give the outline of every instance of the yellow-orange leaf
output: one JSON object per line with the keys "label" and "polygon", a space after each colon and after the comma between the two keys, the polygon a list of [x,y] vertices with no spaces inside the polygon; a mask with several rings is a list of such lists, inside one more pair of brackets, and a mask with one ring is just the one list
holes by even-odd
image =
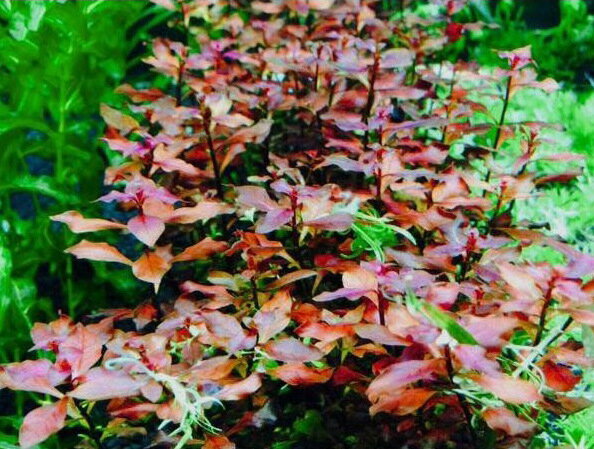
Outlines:
{"label": "yellow-orange leaf", "polygon": [[135,276],[139,279],[153,284],[156,292],[158,289],[163,276],[171,267],[170,263],[162,257],[154,252],[147,252],[132,264],[132,270]]}
{"label": "yellow-orange leaf", "polygon": [[109,126],[117,129],[124,134],[126,134],[133,130],[138,129],[140,126],[138,122],[133,118],[129,116],[124,114],[119,111],[104,104],[101,104],[100,109],[100,114],[107,124]]}
{"label": "yellow-orange leaf", "polygon": [[181,253],[176,256],[171,261],[176,262],[198,260],[206,259],[215,254],[220,253],[228,249],[228,245],[226,242],[216,241],[208,237],[187,248]]}

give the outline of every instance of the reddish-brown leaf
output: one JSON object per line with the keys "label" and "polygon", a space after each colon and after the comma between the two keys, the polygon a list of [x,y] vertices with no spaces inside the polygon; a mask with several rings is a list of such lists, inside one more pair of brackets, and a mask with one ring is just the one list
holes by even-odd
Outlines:
{"label": "reddish-brown leaf", "polygon": [[224,401],[230,401],[243,399],[258,390],[261,386],[261,379],[259,373],[252,373],[251,375],[241,381],[225,385],[216,395],[217,398]]}
{"label": "reddish-brown leaf", "polygon": [[331,379],[333,372],[333,368],[313,368],[300,363],[288,363],[275,368],[270,371],[270,375],[277,377],[286,383],[293,386],[325,383]]}
{"label": "reddish-brown leaf", "polygon": [[229,440],[226,436],[222,435],[208,435],[202,449],[235,449],[236,445]]}
{"label": "reddish-brown leaf", "polygon": [[300,280],[308,278],[317,275],[317,271],[302,269],[289,273],[274,281],[266,286],[266,290],[275,290],[296,282]]}
{"label": "reddish-brown leaf", "polygon": [[394,390],[391,395],[383,396],[370,407],[370,413],[374,415],[380,412],[385,412],[400,416],[413,413],[425,404],[437,391],[426,388],[413,388],[409,389]]}
{"label": "reddish-brown leaf", "polygon": [[508,435],[515,436],[526,436],[532,433],[537,428],[536,424],[517,417],[511,410],[503,407],[498,407],[494,408],[489,408],[484,411],[482,415],[488,425],[494,430],[501,431]]}
{"label": "reddish-brown leaf", "polygon": [[543,398],[535,385],[525,380],[515,378],[506,375],[494,376],[493,375],[469,375],[470,378],[483,388],[506,402],[513,404],[522,404],[529,403],[541,400]]}
{"label": "reddish-brown leaf", "polygon": [[42,442],[52,435],[60,430],[64,427],[68,404],[68,398],[64,398],[54,403],[37,408],[28,413],[24,419],[19,434],[19,443],[22,448],[27,448],[32,447]]}
{"label": "reddish-brown leaf", "polygon": [[387,396],[391,396],[394,391],[400,389],[420,380],[434,380],[446,375],[445,362],[441,359],[432,359],[428,360],[412,360],[394,363],[381,372],[370,384],[367,390],[367,395],[373,403]]}
{"label": "reddish-brown leaf", "polygon": [[134,396],[140,394],[140,388],[146,384],[148,380],[136,379],[127,373],[121,370],[110,370],[100,367],[90,369],[84,376],[79,379],[80,384],[72,391],[67,395],[74,398],[95,401]]}
{"label": "reddish-brown leaf", "polygon": [[233,207],[225,203],[215,201],[206,200],[198,202],[197,206],[189,207],[182,207],[174,210],[171,216],[167,221],[168,223],[189,224],[194,223],[197,221],[206,221],[220,215],[229,214],[234,211]]}
{"label": "reddish-brown leaf", "polygon": [[97,333],[93,332],[86,327],[79,323],[71,334],[59,345],[58,362],[67,362],[70,367],[73,379],[85,374],[100,359],[104,341]]}
{"label": "reddish-brown leaf", "polygon": [[542,368],[545,378],[546,384],[555,391],[564,392],[570,391],[581,381],[581,376],[574,374],[570,368],[551,361],[546,361]]}
{"label": "reddish-brown leaf", "polygon": [[208,237],[187,248],[179,254],[173,257],[172,262],[177,262],[208,259],[214,255],[221,253],[228,249],[228,245],[226,242],[216,241]]}
{"label": "reddish-brown leaf", "polygon": [[269,342],[263,348],[270,357],[276,360],[287,362],[305,362],[316,361],[323,357],[323,353],[316,348],[306,345],[299,340],[294,338],[286,338]]}

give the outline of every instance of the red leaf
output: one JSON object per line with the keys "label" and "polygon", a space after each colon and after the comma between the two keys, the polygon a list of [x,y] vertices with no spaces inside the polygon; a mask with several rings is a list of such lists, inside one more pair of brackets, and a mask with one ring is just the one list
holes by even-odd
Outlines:
{"label": "red leaf", "polygon": [[229,440],[226,436],[222,435],[210,435],[206,437],[205,445],[203,445],[203,449],[235,449],[236,445]]}
{"label": "red leaf", "polygon": [[497,376],[483,375],[469,375],[469,377],[486,390],[506,402],[514,404],[523,404],[538,401],[542,399],[537,387],[528,381],[511,377],[506,375]]}
{"label": "red leaf", "polygon": [[366,376],[346,366],[340,365],[334,372],[332,377],[332,381],[333,385],[345,385],[354,382],[359,382],[367,380]]}
{"label": "red leaf", "polygon": [[33,410],[26,415],[21,426],[19,434],[19,443],[22,448],[28,448],[37,445],[64,427],[68,403],[68,398],[64,398],[52,404],[40,407]]}
{"label": "red leaf", "polygon": [[68,316],[62,315],[57,319],[47,324],[41,323],[35,323],[31,331],[31,335],[32,339],[35,344],[33,349],[55,350],[61,342],[65,340],[70,334],[74,328],[74,326],[71,320]]}
{"label": "red leaf", "polygon": [[209,236],[199,242],[187,248],[181,253],[173,257],[172,262],[177,262],[207,259],[216,254],[224,252],[229,247],[227,243],[213,240]]}
{"label": "red leaf", "polygon": [[290,209],[276,209],[270,211],[263,216],[258,222],[256,226],[256,232],[263,234],[269,233],[279,229],[283,226],[290,222],[293,216],[293,211]]}
{"label": "red leaf", "polygon": [[472,370],[491,375],[498,375],[500,372],[499,364],[494,360],[488,359],[486,356],[486,349],[480,346],[468,345],[460,344],[455,347],[454,354],[456,358],[465,369]]}
{"label": "red leaf", "polygon": [[325,342],[329,342],[352,335],[354,334],[353,325],[349,324],[341,324],[333,325],[321,322],[313,322],[309,323],[305,323],[295,330],[298,336],[305,338],[313,338]]}
{"label": "red leaf", "polygon": [[384,51],[381,56],[380,67],[384,69],[391,69],[401,67],[406,67],[411,65],[413,61],[414,54],[409,50],[404,48],[395,48]]}
{"label": "red leaf", "polygon": [[257,391],[261,386],[261,379],[259,373],[252,373],[251,375],[241,381],[225,385],[216,395],[217,398],[221,400],[228,401],[239,400],[244,398]]}
{"label": "red leaf", "polygon": [[541,178],[536,179],[535,184],[538,186],[554,183],[567,183],[580,176],[584,173],[582,169],[578,169],[576,170],[569,171],[562,173],[549,175],[540,177]]}
{"label": "red leaf", "polygon": [[128,265],[132,265],[132,261],[119,252],[116,248],[106,243],[98,242],[92,242],[85,240],[84,240],[64,251],[71,254],[72,254],[78,258],[109,262],[116,262]]}
{"label": "red leaf", "polygon": [[179,208],[174,210],[172,216],[166,221],[169,223],[190,224],[199,221],[206,221],[220,215],[233,213],[234,208],[225,203],[214,201],[208,201],[200,201],[196,206]]}
{"label": "red leaf", "polygon": [[374,292],[368,289],[362,288],[342,288],[332,292],[325,292],[318,295],[312,298],[314,301],[321,302],[325,302],[341,298],[345,298],[351,300],[355,300],[367,295],[368,294]]}
{"label": "red leaf", "polygon": [[381,372],[379,376],[372,381],[367,390],[367,395],[372,402],[376,402],[386,396],[391,396],[393,392],[419,380],[434,380],[446,374],[445,365],[443,359],[434,359],[430,360],[412,360],[394,363]]}
{"label": "red leaf", "polygon": [[307,226],[322,230],[333,231],[345,231],[349,229],[352,225],[354,221],[353,216],[347,213],[336,213],[328,215],[309,220],[303,223],[304,226]]}
{"label": "red leaf", "polygon": [[286,338],[267,343],[263,348],[270,357],[276,360],[287,362],[308,362],[318,360],[323,357],[323,353],[316,348],[306,345],[299,340],[294,338]]}
{"label": "red leaf", "polygon": [[79,386],[69,393],[68,395],[74,398],[95,401],[124,397],[136,396],[140,394],[140,388],[145,385],[148,381],[136,379],[127,373],[121,370],[110,370],[100,367],[96,367],[88,371],[85,375],[81,377]]}
{"label": "red leaf", "polygon": [[293,386],[323,383],[329,381],[332,376],[333,370],[332,368],[317,368],[309,367],[300,363],[289,363],[270,370],[270,374],[280,379],[286,383]]}
{"label": "red leaf", "polygon": [[356,333],[359,337],[367,339],[379,344],[394,346],[407,346],[408,344],[405,340],[390,332],[386,326],[375,324],[359,324],[354,327]]}
{"label": "red leaf", "polygon": [[[154,101],[164,96],[163,92],[158,89],[146,89],[138,90],[134,88],[128,84],[124,84],[115,89],[116,93],[127,95],[131,100],[135,102]],[[162,0],[161,3],[167,2],[173,5],[172,0]],[[155,3],[158,3],[159,0],[151,0]],[[171,9],[175,9],[174,5]]]}
{"label": "red leaf", "polygon": [[237,198],[237,202],[242,205],[255,208],[260,211],[270,212],[276,210],[279,206],[270,197],[264,188],[256,186],[242,186],[236,188],[239,194]]}
{"label": "red leaf", "polygon": [[62,373],[57,371],[52,363],[46,359],[39,360],[27,360],[23,362],[0,366],[0,388],[6,387],[14,390],[29,391],[47,394],[60,398],[64,395],[54,387],[63,382],[69,373]]}
{"label": "red leaf", "polygon": [[413,413],[425,404],[437,391],[426,388],[411,388],[413,389],[394,390],[391,395],[383,396],[369,408],[372,416],[380,412],[385,412],[400,416]]}
{"label": "red leaf", "polygon": [[217,356],[212,358],[200,361],[192,367],[189,376],[188,381],[219,380],[220,380],[228,376],[232,371],[240,362],[238,359],[229,359],[229,356]]}
{"label": "red leaf", "polygon": [[66,361],[71,369],[73,379],[74,379],[87,372],[101,357],[103,345],[103,341],[98,335],[79,323],[69,337],[62,342],[59,346],[58,362]]}
{"label": "red leaf", "polygon": [[546,361],[542,369],[545,377],[546,383],[549,387],[556,391],[563,392],[571,391],[581,380],[581,376],[574,374],[570,368],[550,361]]}
{"label": "red leaf", "polygon": [[515,436],[526,436],[532,433],[537,428],[536,424],[530,422],[517,417],[512,411],[502,407],[498,407],[496,408],[489,408],[484,411],[482,415],[488,425],[494,430],[502,431],[508,435]]}
{"label": "red leaf", "polygon": [[290,295],[286,289],[276,293],[273,298],[265,303],[256,313],[253,318],[253,322],[258,330],[259,338],[259,343],[263,344],[284,330],[290,324],[290,313],[292,305],[292,300]]}
{"label": "red leaf", "polygon": [[154,246],[156,242],[165,229],[165,224],[161,219],[143,214],[141,214],[128,221],[127,226],[130,232],[139,240],[148,246]]}
{"label": "red leaf", "polygon": [[498,57],[508,60],[510,67],[514,70],[518,70],[523,67],[529,64],[534,62],[531,55],[531,46],[527,46],[508,51],[504,51],[498,52]]}
{"label": "red leaf", "polygon": [[266,290],[275,290],[296,282],[300,280],[308,278],[317,275],[317,271],[302,269],[289,273],[274,281],[266,286]]}

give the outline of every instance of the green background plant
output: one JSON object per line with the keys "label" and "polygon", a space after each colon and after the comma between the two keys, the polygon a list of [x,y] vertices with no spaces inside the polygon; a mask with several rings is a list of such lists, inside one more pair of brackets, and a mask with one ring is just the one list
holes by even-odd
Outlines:
{"label": "green background plant", "polygon": [[[67,231],[49,221],[49,215],[72,209],[88,209],[88,204],[101,194],[103,173],[107,160],[99,139],[105,126],[99,115],[99,103],[104,102],[117,103],[120,99],[112,91],[125,79],[142,78],[142,71],[138,71],[139,58],[145,52],[142,44],[151,30],[167,19],[167,13],[145,1],[56,1],[38,2],[2,0],[0,6],[0,143],[0,363],[22,359],[30,344],[29,332],[33,322],[53,319],[59,311],[75,316],[109,305],[114,296],[125,298],[134,282],[131,277],[120,272],[72,260],[62,250],[75,240]],[[13,442],[7,435],[14,435],[27,404],[27,396],[20,394],[13,397],[3,389],[0,393],[0,444],[10,448]]]}

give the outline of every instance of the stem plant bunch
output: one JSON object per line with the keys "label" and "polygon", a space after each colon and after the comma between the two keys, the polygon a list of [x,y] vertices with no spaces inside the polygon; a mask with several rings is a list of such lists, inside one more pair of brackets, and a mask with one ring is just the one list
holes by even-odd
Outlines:
{"label": "stem plant bunch", "polygon": [[[116,91],[129,99],[125,107],[100,106],[107,128],[104,141],[117,154],[104,176],[111,190],[97,201],[116,205],[123,219],[86,218],[76,210],[52,216],[75,232],[92,234],[66,250],[77,258],[121,264],[154,289],[133,308],[112,308],[75,322],[68,316],[32,326],[33,347],[46,356],[0,367],[0,386],[45,394],[42,405],[26,414],[20,432],[21,447],[33,447],[55,433],[82,428],[81,445],[100,448],[141,435],[149,447],[293,447],[257,438],[280,421],[287,397],[309,398],[327,417],[342,414],[343,430],[333,435],[322,427],[319,414],[307,413],[292,426],[309,438],[308,447],[526,447],[547,419],[560,419],[589,405],[580,395],[583,374],[592,364],[585,334],[594,326],[594,258],[540,232],[541,225],[513,219],[514,205],[547,187],[578,177],[580,158],[569,152],[539,154],[545,122],[510,122],[506,111],[518,90],[555,91],[555,81],[538,79],[529,47],[499,53],[508,68],[487,72],[471,62],[449,63],[444,56],[463,33],[482,24],[457,22],[464,0],[433,1],[430,8],[364,0],[218,1],[153,0],[172,14],[168,34],[152,41],[152,55],[143,60],[155,73],[157,87],[124,85]],[[560,264],[526,262],[523,252],[534,246],[551,248],[562,256]],[[533,164],[542,160],[575,164],[575,168],[539,177]],[[134,236],[135,247],[124,247],[118,238],[122,234]],[[495,98],[502,104],[496,112],[484,106]],[[354,415],[364,425],[353,430]]]}

